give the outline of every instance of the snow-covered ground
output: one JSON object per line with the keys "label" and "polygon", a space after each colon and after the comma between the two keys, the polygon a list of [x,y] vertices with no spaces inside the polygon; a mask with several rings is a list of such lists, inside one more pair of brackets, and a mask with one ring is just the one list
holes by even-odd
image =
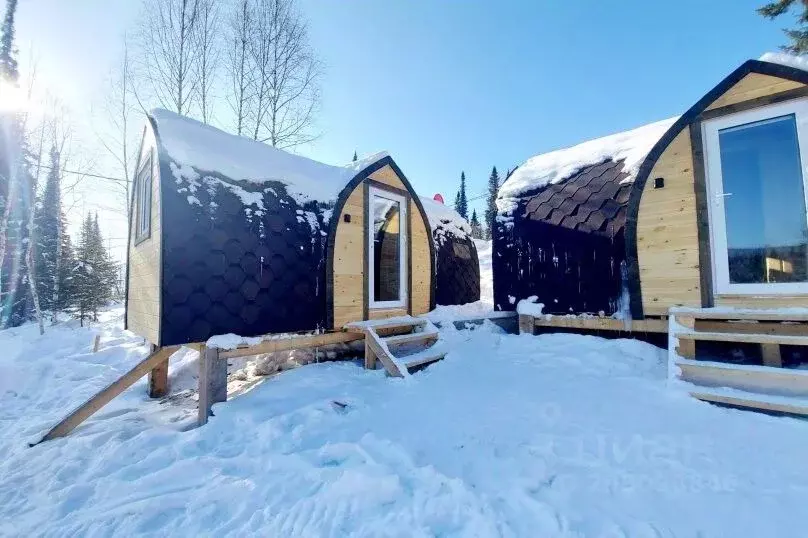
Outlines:
{"label": "snow-covered ground", "polygon": [[493,298],[493,280],[491,260],[492,256],[492,241],[488,240],[475,239],[474,242],[477,249],[480,267],[480,300],[475,302],[462,305],[440,305],[426,316],[435,323],[444,322],[455,319],[468,319],[479,318],[492,315],[494,311]]}
{"label": "snow-covered ground", "polygon": [[[666,388],[665,352],[644,343],[574,335],[508,336],[489,323],[472,330],[445,329],[441,336],[451,349],[446,359],[407,379],[386,378],[383,371],[364,371],[357,362],[313,364],[283,373],[214,408],[216,415],[205,428],[186,430],[193,411],[193,397],[148,401],[143,380],[67,437],[29,448],[26,444],[77,404],[136,362],[146,349],[119,328],[120,309],[90,330],[61,325],[40,339],[33,325],[0,333],[0,420],[0,536],[223,536],[500,536],[629,537],[799,536],[808,525],[804,501],[808,488],[808,422],[715,407]],[[175,358],[171,377],[178,391],[192,382],[193,353]],[[101,352],[90,354],[94,332],[102,333]]]}

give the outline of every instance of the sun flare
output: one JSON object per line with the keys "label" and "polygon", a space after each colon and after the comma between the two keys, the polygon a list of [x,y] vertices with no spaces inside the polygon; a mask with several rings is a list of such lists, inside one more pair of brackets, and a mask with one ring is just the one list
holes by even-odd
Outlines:
{"label": "sun flare", "polygon": [[29,104],[28,99],[24,91],[16,84],[0,79],[0,113],[17,112],[21,112],[27,110]]}

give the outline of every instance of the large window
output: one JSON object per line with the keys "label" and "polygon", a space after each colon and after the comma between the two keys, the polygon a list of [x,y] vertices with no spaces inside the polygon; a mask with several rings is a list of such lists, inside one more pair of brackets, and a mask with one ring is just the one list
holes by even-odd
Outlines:
{"label": "large window", "polygon": [[406,303],[405,264],[406,224],[406,198],[373,187],[370,194],[369,221],[369,262],[370,268],[369,283],[370,307],[403,307]]}
{"label": "large window", "polygon": [[134,208],[135,214],[135,242],[137,243],[150,237],[151,210],[152,200],[152,155],[150,151],[142,162],[135,179],[135,204]]}
{"label": "large window", "polygon": [[808,293],[808,228],[804,166],[808,161],[804,152],[808,146],[808,105],[804,100],[756,109],[706,122],[704,127],[715,283],[718,294],[775,294]]}

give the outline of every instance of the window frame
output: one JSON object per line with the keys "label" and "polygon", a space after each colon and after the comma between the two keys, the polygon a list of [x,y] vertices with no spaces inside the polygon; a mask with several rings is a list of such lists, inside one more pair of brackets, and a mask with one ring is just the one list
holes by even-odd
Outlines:
{"label": "window frame", "polygon": [[704,121],[701,128],[704,142],[704,165],[706,184],[713,281],[715,295],[770,296],[793,295],[808,295],[808,282],[754,283],[730,283],[726,224],[726,215],[724,205],[725,196],[721,166],[719,135],[721,130],[790,115],[794,116],[802,175],[804,200],[806,211],[804,217],[808,224],[808,99],[799,99],[739,112]]}
{"label": "window frame", "polygon": [[[371,186],[369,190],[367,211],[368,217],[366,225],[368,232],[367,254],[368,260],[367,266],[369,275],[367,275],[368,287],[366,291],[368,295],[368,305],[369,309],[403,308],[407,306],[408,291],[407,286],[408,281],[407,268],[407,246],[409,239],[407,235],[408,227],[406,223],[408,218],[407,197],[379,188]],[[374,261],[375,241],[375,235],[373,227],[373,203],[376,198],[381,198],[399,203],[400,213],[399,224],[400,228],[399,235],[399,299],[395,301],[378,301],[374,299],[375,275]]]}
{"label": "window frame", "polygon": [[[153,151],[151,149],[145,158],[141,163],[137,170],[134,187],[135,201],[133,208],[135,212],[135,217],[134,244],[136,246],[151,237],[151,218],[153,190]],[[148,203],[144,204],[144,198]]]}

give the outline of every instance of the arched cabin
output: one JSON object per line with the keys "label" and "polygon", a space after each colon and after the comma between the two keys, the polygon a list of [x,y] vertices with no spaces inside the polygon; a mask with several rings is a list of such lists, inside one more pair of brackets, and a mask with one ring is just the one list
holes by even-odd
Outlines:
{"label": "arched cabin", "polygon": [[435,272],[436,290],[435,301],[437,305],[459,305],[480,301],[480,266],[476,246],[472,237],[470,224],[455,211],[441,203],[429,198],[421,198],[430,225],[434,245],[436,266]]}
{"label": "arched cabin", "polygon": [[246,139],[164,110],[152,111],[144,131],[134,185],[130,216],[126,300],[126,326],[158,347],[204,341],[213,335],[231,333],[245,336],[324,329],[341,329],[347,322],[429,312],[435,305],[435,255],[429,224],[420,199],[392,158],[382,153],[343,167],[327,165]]}
{"label": "arched cabin", "polygon": [[808,235],[806,224],[806,191],[801,162],[808,162],[808,74],[797,59],[783,55],[765,55],[762,60],[748,60],[707,93],[682,116],[531,158],[512,173],[499,192],[493,263],[496,308],[514,311],[517,301],[535,294],[549,314],[615,314],[622,309],[634,319],[667,315],[672,307],[784,308],[808,306]]}
{"label": "arched cabin", "polygon": [[[520,311],[520,331],[558,327],[579,330],[627,330],[669,333],[670,375],[686,382],[687,389],[699,399],[808,415],[808,384],[797,368],[808,363],[808,173],[808,61],[784,54],[766,54],[759,60],[748,60],[710,90],[681,116],[529,159],[507,179],[500,191],[492,258],[496,309]],[[532,296],[544,307],[518,302]],[[800,396],[800,402],[782,400],[781,396]],[[729,387],[736,392],[729,393],[715,387]]]}

